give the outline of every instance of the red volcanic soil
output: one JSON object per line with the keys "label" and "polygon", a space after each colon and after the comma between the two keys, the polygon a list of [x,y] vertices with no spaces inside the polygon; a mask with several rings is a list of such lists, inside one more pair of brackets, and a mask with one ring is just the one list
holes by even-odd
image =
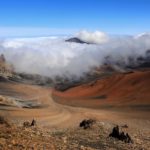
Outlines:
{"label": "red volcanic soil", "polygon": [[114,105],[117,106],[135,106],[137,107],[143,105],[141,106],[148,107],[149,109],[150,103],[150,70],[145,70],[147,71],[137,71],[130,73],[119,73],[90,83],[75,87],[69,89],[63,92],[57,91],[53,91],[53,96],[56,101],[65,104],[77,106],[82,106],[84,105],[89,107],[102,106]]}

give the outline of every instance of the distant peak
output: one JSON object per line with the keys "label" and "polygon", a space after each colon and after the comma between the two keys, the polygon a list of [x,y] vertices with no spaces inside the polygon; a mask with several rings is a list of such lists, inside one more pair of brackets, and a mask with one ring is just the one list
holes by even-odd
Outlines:
{"label": "distant peak", "polygon": [[71,42],[83,44],[86,43],[87,44],[91,44],[86,42],[85,42],[76,37],[72,37],[74,38],[70,38],[64,41],[69,42]]}

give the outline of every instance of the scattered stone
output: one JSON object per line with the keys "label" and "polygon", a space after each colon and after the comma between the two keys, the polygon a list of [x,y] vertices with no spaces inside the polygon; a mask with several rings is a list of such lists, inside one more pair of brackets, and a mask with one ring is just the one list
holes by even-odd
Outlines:
{"label": "scattered stone", "polygon": [[10,142],[14,145],[16,144],[16,141],[14,139]]}
{"label": "scattered stone", "polygon": [[[148,150],[150,146],[150,144],[148,140],[144,140],[145,138],[149,139],[149,132],[140,132],[131,128],[130,132],[134,135],[136,134],[136,137],[133,136],[134,142],[133,144],[127,144],[131,139],[127,132],[124,131],[121,127],[121,126],[112,128],[112,124],[110,124],[109,129],[106,125],[110,123],[105,123],[104,126],[100,126],[100,124],[97,120],[96,124],[94,124],[94,129],[92,126],[92,130],[88,130],[88,132],[84,130],[77,128],[79,127],[57,130],[59,129],[52,130],[45,128],[39,126],[38,128],[32,127],[31,127],[32,120],[27,123],[31,126],[29,128],[23,128],[14,124],[14,126],[8,127],[2,124],[0,124],[0,130],[1,128],[0,137],[0,149],[34,149],[40,149],[61,150],[123,150],[127,149],[134,150]],[[110,126],[114,131],[110,134],[113,135],[115,131],[119,136],[120,140],[113,138],[106,138],[109,133],[110,129]],[[58,132],[55,135],[54,132]]]}
{"label": "scattered stone", "polygon": [[31,123],[31,126],[35,126],[36,125],[36,121],[33,119]]}
{"label": "scattered stone", "polygon": [[84,150],[85,148],[82,144],[80,147],[80,150]]}
{"label": "scattered stone", "polygon": [[142,144],[142,141],[141,140],[137,138],[136,141],[137,144]]}
{"label": "scattered stone", "polygon": [[24,127],[28,127],[35,126],[36,125],[36,121],[33,119],[31,123],[29,121],[25,121],[23,124]]}
{"label": "scattered stone", "polygon": [[96,121],[92,119],[87,119],[89,120],[84,119],[81,123],[80,121],[79,127],[81,127],[85,129],[90,128],[91,128],[91,127]]}
{"label": "scattered stone", "polygon": [[6,143],[6,139],[4,138],[0,138],[0,144],[3,145]]}
{"label": "scattered stone", "polygon": [[2,116],[0,116],[0,124],[5,124],[6,122],[5,118]]}
{"label": "scattered stone", "polygon": [[129,135],[130,134],[126,133],[126,142],[129,143],[133,143],[133,141]]}
{"label": "scattered stone", "polygon": [[29,121],[25,121],[23,124],[24,127],[30,127],[30,125],[31,125]]}
{"label": "scattered stone", "polygon": [[66,144],[67,142],[67,137],[64,137],[62,138],[64,143]]}
{"label": "scattered stone", "polygon": [[128,126],[129,125],[125,124],[120,127],[124,128],[128,128]]}
{"label": "scattered stone", "polygon": [[0,124],[6,124],[4,125],[10,126],[10,124],[9,124],[7,119],[5,117],[1,116],[0,117]]}

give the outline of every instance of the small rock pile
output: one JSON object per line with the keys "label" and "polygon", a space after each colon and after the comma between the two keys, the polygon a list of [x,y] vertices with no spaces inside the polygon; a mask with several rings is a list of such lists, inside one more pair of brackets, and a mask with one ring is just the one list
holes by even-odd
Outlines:
{"label": "small rock pile", "polygon": [[86,129],[93,127],[92,126],[96,121],[92,119],[86,119],[88,120],[84,119],[81,123],[80,121],[79,127]]}

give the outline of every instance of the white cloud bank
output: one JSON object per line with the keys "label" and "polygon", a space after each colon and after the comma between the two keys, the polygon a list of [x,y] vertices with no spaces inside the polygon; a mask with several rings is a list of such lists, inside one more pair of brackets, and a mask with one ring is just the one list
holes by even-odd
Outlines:
{"label": "white cloud bank", "polygon": [[107,34],[103,32],[97,31],[93,32],[89,32],[85,30],[83,31],[82,31],[76,34],[77,37],[85,42],[99,44],[103,43],[108,41],[109,38]]}
{"label": "white cloud bank", "polygon": [[[65,38],[48,37],[30,38],[26,38],[6,39],[0,40],[0,53],[3,53],[8,61],[13,64],[17,72],[23,72],[48,76],[63,75],[72,75],[72,74],[80,76],[84,72],[89,71],[90,67],[97,66],[103,64],[104,60],[107,56],[111,57],[110,63],[120,61],[124,63],[124,64],[128,64],[128,58],[132,56],[133,60],[140,56],[145,56],[146,49],[150,49],[150,35],[144,36],[140,36],[135,38],[134,36],[118,37],[109,37],[109,40],[106,40],[105,35],[101,34],[101,32],[89,33],[84,31],[82,34],[85,33],[84,37],[89,40],[95,42],[95,38],[100,44],[82,44],[65,42]],[[81,36],[81,33],[77,34]]]}

